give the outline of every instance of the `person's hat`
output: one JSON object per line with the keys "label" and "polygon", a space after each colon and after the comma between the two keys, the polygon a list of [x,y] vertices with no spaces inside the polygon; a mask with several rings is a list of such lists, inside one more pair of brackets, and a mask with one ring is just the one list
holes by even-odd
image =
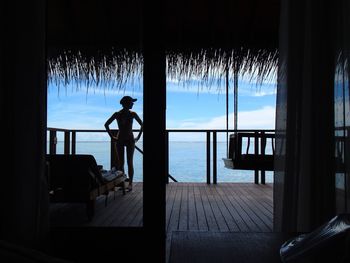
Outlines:
{"label": "person's hat", "polygon": [[122,104],[122,105],[126,103],[138,101],[137,100],[136,98],[133,98],[129,96],[125,96],[120,100],[120,104]]}

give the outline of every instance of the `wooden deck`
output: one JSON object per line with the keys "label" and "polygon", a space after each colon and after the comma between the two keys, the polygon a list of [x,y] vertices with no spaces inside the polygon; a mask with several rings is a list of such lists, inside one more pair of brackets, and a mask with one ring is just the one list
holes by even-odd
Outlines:
{"label": "wooden deck", "polygon": [[[271,232],[273,223],[273,207],[272,184],[260,185],[249,183],[219,183],[216,185],[208,185],[204,183],[170,183],[167,185],[166,208],[166,222],[167,232],[178,231],[199,231],[232,232]],[[127,192],[124,197],[121,190],[109,194],[107,201],[107,205],[105,205],[105,196],[101,196],[96,203],[96,212],[92,221],[88,222],[84,204],[52,204],[50,208],[51,224],[53,226],[131,226],[135,227],[142,226],[142,208],[143,204],[142,195],[142,183],[135,183],[133,192]]]}

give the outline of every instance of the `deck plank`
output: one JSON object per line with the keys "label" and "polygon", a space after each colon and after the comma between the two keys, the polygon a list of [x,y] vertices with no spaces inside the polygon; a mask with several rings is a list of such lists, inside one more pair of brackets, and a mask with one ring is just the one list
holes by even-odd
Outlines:
{"label": "deck plank", "polygon": [[125,211],[129,209],[132,203],[136,201],[136,189],[133,189],[133,191],[129,193],[128,192],[125,196],[121,196],[123,197],[122,201],[118,202],[113,202],[109,205],[109,209],[105,209],[108,211],[104,213],[105,215],[104,217],[98,218],[96,216],[96,225],[99,226],[113,226],[113,224],[112,224],[114,220],[118,220],[125,215]]}
{"label": "deck plank", "polygon": [[194,195],[196,211],[198,222],[198,230],[203,231],[207,231],[209,230],[208,225],[205,214],[204,209],[203,202],[199,188],[199,187],[200,186],[196,185],[193,190],[194,191]]}
{"label": "deck plank", "polygon": [[[254,203],[255,202],[250,202],[249,201],[247,197],[244,197],[245,202],[249,202],[251,208],[251,209],[258,218],[263,222],[264,226],[260,226],[262,227],[262,231],[267,232],[271,232],[273,227],[273,221],[272,217],[269,217],[264,214],[259,207],[259,206]],[[267,226],[267,230],[266,228]]]}
{"label": "deck plank", "polygon": [[188,186],[187,184],[181,186],[181,191],[180,189],[181,197],[180,206],[179,217],[178,230],[188,230],[188,215],[189,217],[188,208]]}
{"label": "deck plank", "polygon": [[195,196],[194,189],[194,185],[192,184],[188,184],[188,226],[188,230],[197,231],[199,230],[197,213],[196,208]]}
{"label": "deck plank", "polygon": [[238,232],[239,230],[239,228],[231,214],[223,199],[222,198],[218,193],[216,189],[219,187],[217,186],[213,186],[215,187],[210,187],[208,188],[214,198],[214,199],[219,210],[225,221],[226,227],[227,225],[227,230],[225,231],[234,232]]}
{"label": "deck plank", "polygon": [[225,185],[225,187],[223,188],[226,195],[232,206],[235,207],[240,215],[249,227],[249,231],[256,232],[262,231],[261,230],[258,225],[250,215],[250,211],[246,211],[244,204],[242,204],[241,200],[238,198],[237,198],[235,193],[234,193],[229,185]]}
{"label": "deck plank", "polygon": [[168,229],[169,221],[170,223],[170,218],[173,206],[174,198],[174,184],[169,184],[167,185],[166,202],[166,229]]}
{"label": "deck plank", "polygon": [[273,210],[271,206],[266,206],[263,200],[262,201],[262,197],[259,198],[259,202],[254,202],[255,196],[254,198],[254,193],[249,190],[248,187],[242,187],[238,189],[240,190],[239,191],[250,200],[255,207],[259,210],[266,216],[272,221],[273,217]]}
{"label": "deck plank", "polygon": [[240,188],[234,188],[230,186],[230,190],[234,193],[234,197],[240,204],[242,208],[242,209],[246,211],[248,215],[258,227],[259,228],[261,232],[270,232],[271,230],[264,220],[266,218],[257,213],[257,212],[253,203],[254,202],[249,202],[248,198],[241,193],[239,189]]}
{"label": "deck plank", "polygon": [[[262,185],[261,186],[257,186],[255,193],[251,187],[242,187],[241,189],[248,193],[253,197],[254,197],[257,195],[259,195],[259,200],[258,204],[262,206],[269,211],[270,214],[273,215],[273,203],[270,198],[265,192],[259,192],[260,189],[266,187]],[[259,194],[261,193],[261,195]]]}
{"label": "deck plank", "polygon": [[136,200],[140,200],[141,201],[131,202],[130,201],[129,209],[125,209],[121,215],[116,219],[113,219],[111,225],[126,226],[128,226],[129,222],[133,221],[140,209],[141,208],[142,209],[143,204],[142,191],[135,186],[137,185],[135,185],[133,190],[135,197]]}
{"label": "deck plank", "polygon": [[[169,234],[173,231],[209,231],[232,232],[271,232],[273,228],[273,188],[271,184],[262,185],[258,185],[251,183],[220,183],[216,185],[203,183],[175,183],[172,182],[167,185],[166,206],[166,228]],[[135,183],[133,191],[123,196],[122,191],[111,192],[108,197],[107,207],[105,204],[105,196],[99,197],[96,202],[96,210],[94,218],[90,221],[87,220],[85,204],[54,204],[50,205],[51,222],[53,226],[130,226],[135,227],[143,225],[143,183]]]}
{"label": "deck plank", "polygon": [[181,191],[182,189],[180,186],[176,185],[175,184],[174,190],[175,188],[174,199],[174,200],[170,216],[167,231],[173,231],[178,230],[179,221],[180,215],[181,195]]}
{"label": "deck plank", "polygon": [[219,227],[210,203],[206,190],[207,185],[201,185],[199,188],[200,194],[201,192],[201,197],[203,205],[205,216],[208,226],[208,230],[211,231],[219,231]]}
{"label": "deck plank", "polygon": [[247,224],[240,214],[237,210],[236,206],[233,206],[229,199],[228,199],[226,194],[224,191],[224,187],[227,187],[224,185],[220,185],[219,187],[215,187],[215,189],[218,195],[222,199],[223,203],[227,208],[233,219],[235,223],[238,227],[238,231],[243,232],[248,232],[249,230],[249,228]]}
{"label": "deck plank", "polygon": [[222,212],[223,209],[220,209],[220,206],[218,205],[216,196],[213,193],[211,189],[213,185],[209,185],[203,189],[207,190],[206,191],[208,198],[208,200],[212,209],[213,213],[214,216],[220,232],[227,232],[229,231],[229,227],[226,221],[228,221],[227,220]]}

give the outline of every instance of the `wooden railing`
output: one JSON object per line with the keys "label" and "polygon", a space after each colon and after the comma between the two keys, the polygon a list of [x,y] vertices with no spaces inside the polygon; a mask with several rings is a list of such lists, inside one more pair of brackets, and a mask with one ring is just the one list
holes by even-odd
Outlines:
{"label": "wooden railing", "polygon": [[[217,183],[217,142],[218,134],[227,134],[227,138],[229,133],[237,133],[241,132],[248,133],[274,133],[274,130],[256,130],[250,129],[240,130],[212,129],[208,130],[202,129],[166,129],[166,151],[169,152],[169,133],[201,133],[206,135],[206,181],[209,185],[211,182],[215,184]],[[106,133],[106,130],[94,130],[72,129],[51,128],[47,128],[49,135],[49,147],[48,152],[51,154],[56,154],[57,148],[56,149],[57,141],[57,133],[60,132],[64,133],[63,139],[64,147],[63,154],[76,154],[76,133],[95,133],[97,132]],[[114,143],[111,139],[110,144],[111,150],[111,154],[110,159],[111,167],[116,166],[115,160],[116,160],[115,152],[114,147]],[[176,180],[169,173],[169,153],[166,157],[166,168],[168,172],[169,176],[167,178],[167,182],[170,179]],[[113,130],[112,132],[117,132],[117,130]],[[141,148],[137,150],[142,151]],[[139,130],[135,130],[136,133]]]}

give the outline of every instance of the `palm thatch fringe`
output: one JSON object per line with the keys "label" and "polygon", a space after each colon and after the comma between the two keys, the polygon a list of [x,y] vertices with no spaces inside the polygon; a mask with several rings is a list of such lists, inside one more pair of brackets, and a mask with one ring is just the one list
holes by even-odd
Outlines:
{"label": "palm thatch fringe", "polygon": [[[195,79],[202,86],[212,87],[214,85],[219,87],[225,83],[225,79],[226,71],[229,70],[229,77],[231,81],[236,74],[243,76],[248,74],[255,83],[261,83],[265,80],[276,76],[278,60],[278,54],[277,50],[267,50],[259,49],[255,50],[242,48],[238,49],[210,49],[209,48],[196,50],[172,50],[166,52],[166,66],[167,78],[174,79],[185,84],[190,82]],[[58,86],[76,83],[77,85],[110,87],[119,89],[123,88],[128,81],[138,80],[142,80],[143,59],[141,52],[125,49],[110,49],[109,51],[103,50],[93,53],[70,49],[57,53],[49,55],[48,66],[48,81]]]}

